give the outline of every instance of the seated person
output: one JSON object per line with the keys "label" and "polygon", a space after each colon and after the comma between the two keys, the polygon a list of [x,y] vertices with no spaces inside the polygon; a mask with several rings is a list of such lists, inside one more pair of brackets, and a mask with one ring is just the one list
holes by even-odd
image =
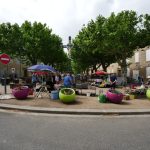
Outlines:
{"label": "seated person", "polygon": [[110,76],[111,88],[113,89],[117,88],[116,87],[117,78],[115,74],[113,74]]}
{"label": "seated person", "polygon": [[38,82],[37,82],[35,87],[35,91],[38,92],[39,92],[41,88],[41,84]]}
{"label": "seated person", "polygon": [[48,92],[49,91],[50,92],[54,90],[55,90],[54,85],[54,84],[51,80],[47,80],[46,83]]}
{"label": "seated person", "polygon": [[150,85],[150,79],[147,79],[149,80],[145,83],[145,87],[148,88]]}

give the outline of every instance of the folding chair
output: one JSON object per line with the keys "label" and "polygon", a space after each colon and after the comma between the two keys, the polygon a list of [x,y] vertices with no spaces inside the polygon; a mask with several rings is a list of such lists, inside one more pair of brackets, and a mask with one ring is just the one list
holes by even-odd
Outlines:
{"label": "folding chair", "polygon": [[48,97],[46,96],[50,97],[49,91],[47,90],[47,86],[46,85],[42,85],[39,87],[39,91],[35,91],[36,93],[34,97],[35,99],[39,98]]}

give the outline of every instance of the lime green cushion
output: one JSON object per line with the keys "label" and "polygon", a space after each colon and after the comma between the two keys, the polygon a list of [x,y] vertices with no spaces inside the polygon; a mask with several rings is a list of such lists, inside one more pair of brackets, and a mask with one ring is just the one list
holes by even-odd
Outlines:
{"label": "lime green cushion", "polygon": [[62,102],[66,103],[70,103],[75,101],[75,91],[71,88],[64,88],[60,90],[59,93],[59,97]]}
{"label": "lime green cushion", "polygon": [[148,89],[146,93],[147,98],[150,99],[150,89]]}

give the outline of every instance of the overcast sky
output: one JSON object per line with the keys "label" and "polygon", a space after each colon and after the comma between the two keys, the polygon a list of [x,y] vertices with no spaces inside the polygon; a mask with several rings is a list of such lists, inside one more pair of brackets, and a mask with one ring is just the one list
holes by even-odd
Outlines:
{"label": "overcast sky", "polygon": [[96,17],[100,14],[106,17],[108,17],[109,16],[111,12],[119,12],[122,10],[134,10],[139,14],[150,13],[150,0],[0,0],[0,23],[6,22],[17,23],[20,25],[26,20],[30,21],[33,23],[35,21],[43,23],[43,24],[46,23],[49,28],[52,28],[53,32],[54,33],[58,35],[63,39],[63,44],[67,44],[68,40],[68,36],[72,36],[74,38],[83,25],[83,24],[87,24],[91,19],[95,20]]}

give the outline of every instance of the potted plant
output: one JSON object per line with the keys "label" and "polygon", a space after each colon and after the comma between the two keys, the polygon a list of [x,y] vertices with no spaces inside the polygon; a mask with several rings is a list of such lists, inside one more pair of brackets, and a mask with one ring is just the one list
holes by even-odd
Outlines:
{"label": "potted plant", "polygon": [[138,98],[138,99],[142,98],[146,96],[146,89],[141,87],[134,89],[130,89],[126,90],[126,93],[130,95],[129,96],[131,100],[134,99]]}

